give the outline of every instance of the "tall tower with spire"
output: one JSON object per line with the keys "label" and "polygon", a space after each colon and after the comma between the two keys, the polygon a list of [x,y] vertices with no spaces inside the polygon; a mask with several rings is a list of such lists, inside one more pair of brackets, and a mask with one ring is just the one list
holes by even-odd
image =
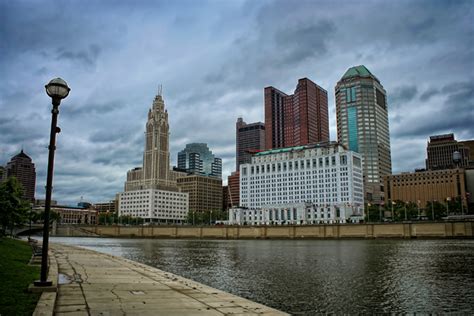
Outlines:
{"label": "tall tower with spire", "polygon": [[143,155],[143,166],[128,171],[127,176],[127,180],[125,184],[125,191],[129,191],[145,189],[156,189],[177,191],[176,178],[170,169],[169,134],[168,112],[165,108],[164,101],[162,97],[162,90],[160,86],[158,93],[155,97],[151,108],[148,113],[148,117],[145,129],[145,147]]}

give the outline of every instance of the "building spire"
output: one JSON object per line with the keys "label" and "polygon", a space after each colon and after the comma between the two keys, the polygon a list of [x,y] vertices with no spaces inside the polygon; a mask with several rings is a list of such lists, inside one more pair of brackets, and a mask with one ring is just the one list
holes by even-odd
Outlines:
{"label": "building spire", "polygon": [[163,96],[162,91],[162,84],[159,84],[158,87],[158,94],[159,96]]}

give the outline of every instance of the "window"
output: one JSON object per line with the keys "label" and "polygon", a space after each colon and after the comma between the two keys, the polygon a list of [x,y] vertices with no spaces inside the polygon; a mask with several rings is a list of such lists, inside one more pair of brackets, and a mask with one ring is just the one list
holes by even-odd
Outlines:
{"label": "window", "polygon": [[356,100],[356,87],[351,87],[346,89],[346,102],[355,102]]}

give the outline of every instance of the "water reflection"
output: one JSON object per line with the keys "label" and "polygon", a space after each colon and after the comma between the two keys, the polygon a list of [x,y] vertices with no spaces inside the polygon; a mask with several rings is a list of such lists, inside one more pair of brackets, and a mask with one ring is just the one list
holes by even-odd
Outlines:
{"label": "water reflection", "polygon": [[73,238],[50,238],[55,242],[60,242],[77,245],[144,263],[206,284],[293,314],[336,313],[415,313],[472,312],[474,308],[474,241],[470,240],[273,240],[178,240]]}

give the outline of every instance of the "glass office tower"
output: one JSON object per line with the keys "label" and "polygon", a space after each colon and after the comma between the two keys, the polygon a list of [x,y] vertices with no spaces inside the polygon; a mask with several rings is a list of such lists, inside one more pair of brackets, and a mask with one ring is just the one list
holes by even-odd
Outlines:
{"label": "glass office tower", "polygon": [[362,154],[364,169],[365,202],[381,203],[384,199],[383,176],[391,174],[391,158],[387,99],[385,90],[378,79],[364,65],[349,68],[337,84],[335,90],[338,141],[353,151]]}

